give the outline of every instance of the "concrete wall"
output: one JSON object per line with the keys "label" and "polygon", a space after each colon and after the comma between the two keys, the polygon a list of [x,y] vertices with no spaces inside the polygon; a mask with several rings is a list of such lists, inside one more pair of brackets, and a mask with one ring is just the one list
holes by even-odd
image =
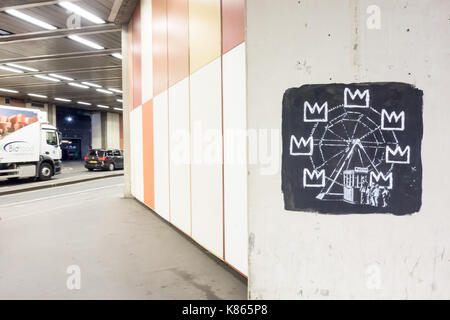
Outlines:
{"label": "concrete wall", "polygon": [[236,159],[236,153],[224,133],[229,130],[244,130],[246,125],[245,87],[244,0],[142,0],[128,27],[128,59],[130,74],[124,76],[129,78],[129,97],[127,103],[130,107],[131,190],[134,196],[219,258],[224,260],[243,274],[247,273],[246,151],[240,150],[237,161],[226,163],[229,154]]}
{"label": "concrete wall", "polygon": [[[450,298],[450,223],[447,196],[449,189],[450,173],[445,169],[450,155],[448,127],[449,75],[450,63],[449,20],[450,2],[441,0],[377,1],[337,0],[319,1],[315,0],[287,1],[247,0],[248,118],[249,129],[281,129],[282,98],[286,89],[307,84],[395,81],[410,83],[424,91],[424,134],[422,154],[423,168],[423,205],[421,211],[412,216],[372,215],[325,215],[303,212],[289,212],[284,210],[280,169],[274,174],[262,174],[262,165],[251,165],[249,171],[249,230],[250,234],[249,263],[249,296],[254,299],[363,298]],[[381,11],[381,29],[369,29],[366,22],[378,10],[370,5],[377,5]],[[281,142],[275,151],[281,164]],[[369,26],[375,26],[374,21],[370,19]]]}

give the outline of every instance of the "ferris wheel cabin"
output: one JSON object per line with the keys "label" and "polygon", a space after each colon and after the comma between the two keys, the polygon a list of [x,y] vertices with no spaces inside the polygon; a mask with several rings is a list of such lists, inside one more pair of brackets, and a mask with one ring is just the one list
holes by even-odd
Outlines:
{"label": "ferris wheel cabin", "polygon": [[367,168],[356,168],[353,170],[347,170],[343,172],[344,186],[344,201],[353,204],[361,204],[362,194],[363,190],[368,187],[369,183],[368,177],[369,171]]}

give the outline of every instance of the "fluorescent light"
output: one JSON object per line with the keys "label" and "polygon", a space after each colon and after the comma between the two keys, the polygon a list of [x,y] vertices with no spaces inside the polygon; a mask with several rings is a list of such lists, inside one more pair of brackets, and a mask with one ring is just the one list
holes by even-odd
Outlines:
{"label": "fluorescent light", "polygon": [[108,90],[118,93],[121,93],[122,95],[123,91],[121,90],[112,88],[108,88]]}
{"label": "fluorescent light", "polygon": [[47,97],[48,96],[36,94],[30,93],[29,92],[28,96],[40,98],[44,98],[46,99]]}
{"label": "fluorescent light", "polygon": [[4,92],[13,93],[17,93],[20,91],[12,90],[8,89],[0,88],[0,91]]}
{"label": "fluorescent light", "polygon": [[55,98],[56,101],[68,102],[72,102],[71,101],[70,99],[60,98]]}
{"label": "fluorescent light", "polygon": [[124,101],[121,99],[117,99],[117,103],[118,102],[122,103]]}
{"label": "fluorescent light", "polygon": [[120,111],[124,111],[123,110],[122,108],[114,108],[114,110]]}
{"label": "fluorescent light", "polygon": [[8,66],[16,68],[21,69],[28,71],[34,72],[38,72],[39,70],[34,68],[23,66],[12,63],[8,63],[5,65],[9,65]]}
{"label": "fluorescent light", "polygon": [[20,73],[20,74],[24,73],[23,71],[16,69],[4,66],[5,65],[0,65],[0,69],[11,72],[16,73]]}
{"label": "fluorescent light", "polygon": [[101,89],[96,89],[96,91],[107,94],[113,94],[113,92],[107,90]]}
{"label": "fluorescent light", "polygon": [[89,86],[98,88],[102,88],[102,86],[100,86],[100,85],[89,82],[82,82],[82,84]]}
{"label": "fluorescent light", "polygon": [[105,21],[88,11],[70,2],[64,1],[59,3],[60,6],[66,9],[71,11],[76,14],[77,14],[90,21],[97,24],[103,24],[106,22]]}
{"label": "fluorescent light", "polygon": [[87,89],[90,87],[76,83],[71,82],[67,84],[71,85],[69,86],[72,86],[82,88]]}
{"label": "fluorescent light", "polygon": [[67,37],[70,39],[76,41],[87,46],[98,50],[102,50],[105,49],[105,48],[91,41],[80,37],[75,35],[71,35]]}
{"label": "fluorescent light", "polygon": [[97,105],[97,107],[102,108],[109,109],[110,107],[109,106],[101,105]]}
{"label": "fluorescent light", "polygon": [[39,78],[45,80],[47,80],[55,82],[60,82],[60,80],[46,76],[42,75],[34,75],[34,77]]}
{"label": "fluorescent light", "polygon": [[88,105],[89,106],[93,104],[89,103],[80,101],[76,102],[81,105]]}
{"label": "fluorescent light", "polygon": [[118,59],[122,60],[123,59],[123,55],[122,57],[121,53],[114,53],[110,55],[112,55],[112,56]]}
{"label": "fluorescent light", "polygon": [[11,10],[6,10],[7,13],[25,21],[33,24],[48,30],[55,30],[58,28],[45,22],[30,16],[14,9],[9,9]]}
{"label": "fluorescent light", "polygon": [[73,81],[74,79],[64,76],[57,74],[51,73],[53,74],[49,74],[49,76],[56,78],[63,79],[61,80]]}

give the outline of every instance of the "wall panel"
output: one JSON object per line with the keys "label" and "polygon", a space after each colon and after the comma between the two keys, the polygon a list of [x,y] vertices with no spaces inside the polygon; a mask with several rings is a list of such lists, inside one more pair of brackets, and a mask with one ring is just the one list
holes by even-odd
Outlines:
{"label": "wall panel", "polygon": [[223,42],[222,51],[223,54],[229,51],[239,45],[245,41],[245,0],[222,0],[222,44]]}
{"label": "wall panel", "polygon": [[169,151],[168,102],[168,93],[165,91],[154,98],[154,111],[153,115],[154,119],[154,168],[155,198],[154,211],[167,220],[169,220],[170,215],[169,202]]}
{"label": "wall panel", "polygon": [[142,61],[142,102],[145,103],[153,98],[153,59],[148,57],[152,57],[153,53],[153,29],[152,24],[153,20],[152,15],[152,0],[141,0],[141,35]]}
{"label": "wall panel", "polygon": [[189,79],[184,79],[169,89],[169,112],[170,134],[170,153],[171,157],[170,166],[170,192],[171,214],[171,222],[176,226],[187,234],[191,234],[191,210],[190,169],[190,143],[189,134],[190,130],[189,97]]}
{"label": "wall panel", "polygon": [[130,115],[130,133],[131,163],[131,187],[133,196],[137,198],[139,201],[144,202],[143,172],[143,143],[142,120],[142,108],[143,107],[139,106],[133,110]]}
{"label": "wall panel", "polygon": [[189,0],[189,30],[190,52],[190,72],[192,73],[221,56],[221,5],[220,0]]}
{"label": "wall panel", "polygon": [[180,81],[187,78],[189,74],[189,19],[188,0],[167,0],[168,33],[168,75],[169,87]]}
{"label": "wall panel", "polygon": [[168,56],[167,45],[167,0],[153,0],[152,4],[152,24],[153,32],[152,36],[153,54],[153,95],[156,96],[168,89],[168,61],[167,54]]}
{"label": "wall panel", "polygon": [[246,85],[245,44],[242,44],[223,55],[223,115],[224,137],[224,179],[225,255],[225,260],[246,275],[248,266],[247,253],[248,242],[247,229],[247,183],[246,112]]}
{"label": "wall panel", "polygon": [[132,55],[133,85],[132,88],[133,102],[132,106],[135,108],[142,104],[141,81],[142,66],[141,43],[141,24],[140,5],[138,5],[132,19],[132,51],[131,49]]}
{"label": "wall panel", "polygon": [[154,111],[153,100],[150,100],[142,106],[142,115],[143,119],[142,121],[143,125],[142,129],[143,139],[143,159],[144,199],[144,203],[151,208],[155,208],[155,184],[154,151],[154,120],[153,122]]}
{"label": "wall panel", "polygon": [[222,140],[221,133],[222,129],[221,106],[221,59],[217,59],[193,74],[190,79],[191,83],[191,135],[192,153],[191,158],[193,162],[191,166],[192,218],[192,237],[218,256],[223,258],[223,199],[222,166],[221,162],[222,156]]}

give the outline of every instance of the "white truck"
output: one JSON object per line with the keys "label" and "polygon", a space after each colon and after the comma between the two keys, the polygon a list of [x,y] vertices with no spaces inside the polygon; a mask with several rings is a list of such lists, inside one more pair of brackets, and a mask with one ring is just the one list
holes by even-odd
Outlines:
{"label": "white truck", "polygon": [[60,147],[61,141],[61,134],[56,127],[48,124],[46,112],[38,110],[5,106],[0,105],[0,180],[27,178],[35,178],[43,181],[51,179],[55,175],[61,173],[61,165],[62,151]]}

